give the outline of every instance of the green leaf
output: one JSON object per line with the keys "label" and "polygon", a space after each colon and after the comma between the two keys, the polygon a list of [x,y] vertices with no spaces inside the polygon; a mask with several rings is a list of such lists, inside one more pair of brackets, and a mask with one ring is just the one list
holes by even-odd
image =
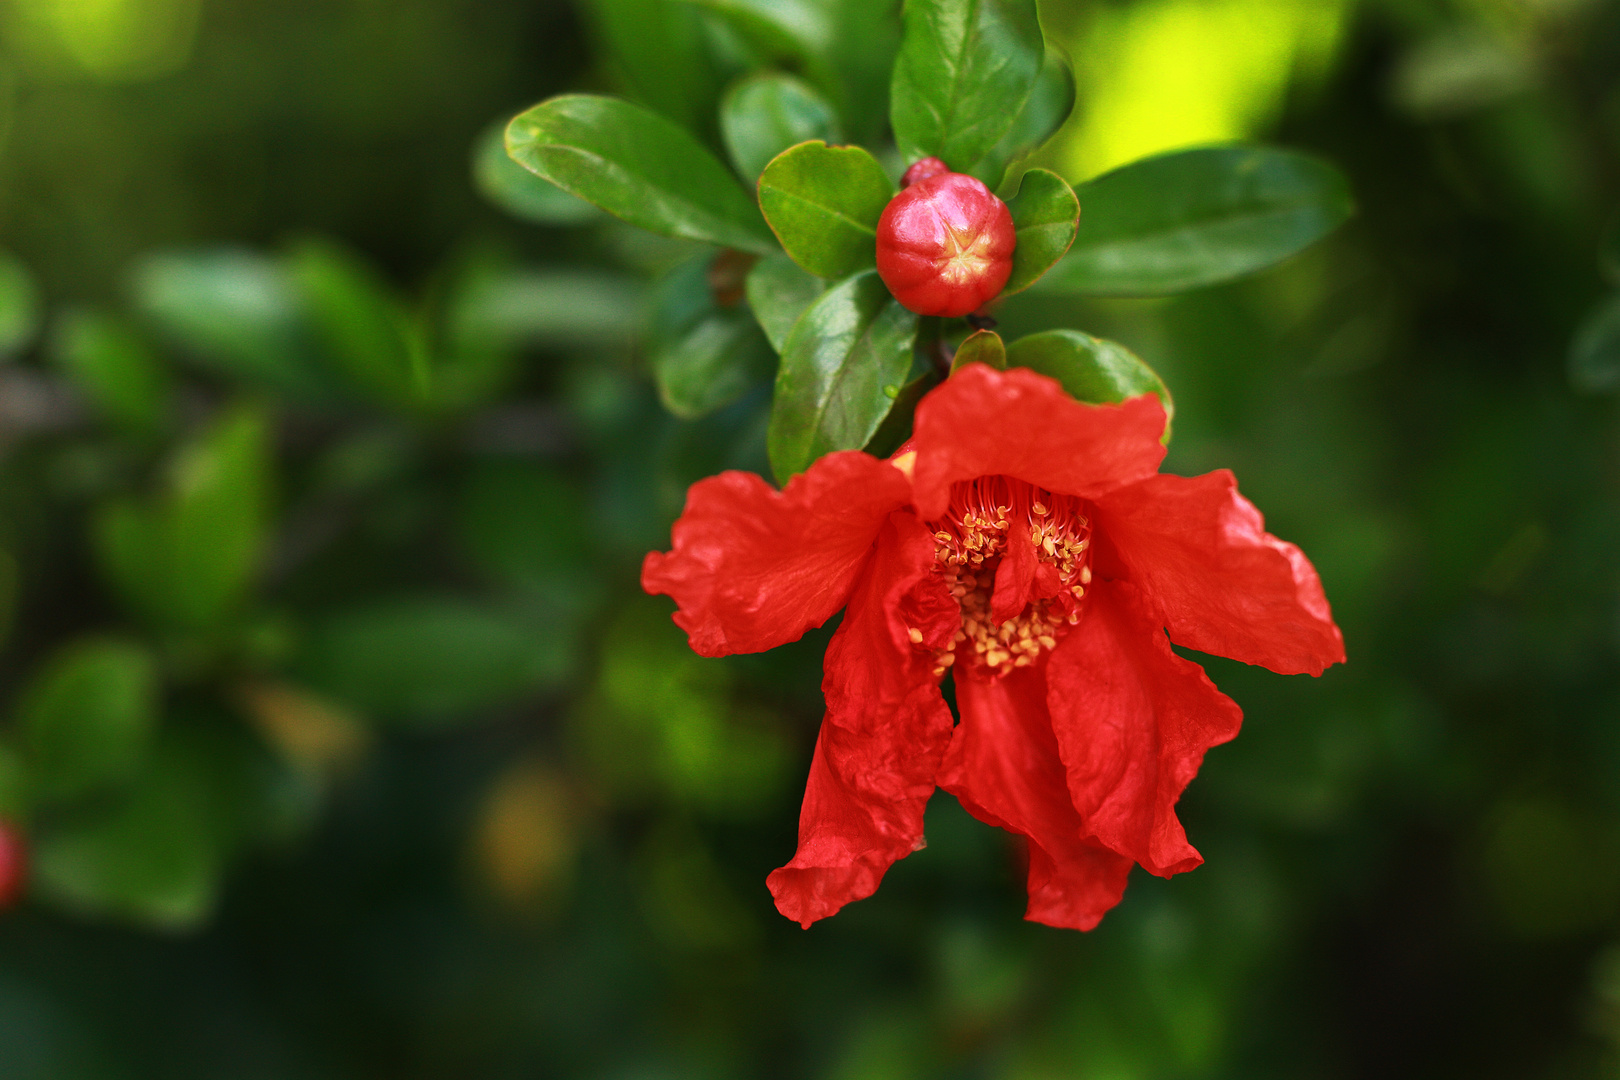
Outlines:
{"label": "green leaf", "polygon": [[140,764],[156,721],[156,672],[152,658],[137,646],[119,641],[85,639],[65,647],[50,658],[25,691],[17,708],[16,722],[30,758],[31,775],[39,796],[52,799],[70,799],[129,778]]}
{"label": "green leaf", "polygon": [[204,758],[178,750],[172,740],[163,741],[126,796],[110,806],[99,806],[42,830],[36,840],[35,892],[42,900],[82,916],[118,919],[172,931],[193,928],[208,918],[217,901],[223,858],[212,824],[219,809],[211,796]]}
{"label": "green leaf", "polygon": [[1569,379],[1576,390],[1587,393],[1608,393],[1620,390],[1620,293],[1612,293],[1582,321],[1572,342],[1567,363]]}
{"label": "green leaf", "polygon": [[1017,120],[1042,67],[1045,51],[1034,0],[907,0],[904,13],[904,36],[895,66],[891,91],[891,121],[903,160],[910,162],[931,155],[939,158],[955,171],[968,172],[992,150]]}
{"label": "green leaf", "polygon": [[430,378],[424,344],[406,309],[384,281],[356,255],[327,240],[309,239],[296,244],[286,260],[291,278],[299,290],[324,355],[350,385],[370,399],[392,407],[420,406],[430,395]]}
{"label": "green leaf", "polygon": [[118,501],[105,506],[96,521],[95,542],[103,571],[133,609],[162,627],[196,631],[214,627],[247,599],[264,545],[267,522],[271,461],[265,420],[255,411],[238,409],[226,414],[198,441],[183,449],[174,464],[166,490],[153,502]]}
{"label": "green leaf", "polygon": [[918,317],[896,303],[875,271],[865,271],[831,288],[798,319],[783,351],[767,439],[770,462],[781,483],[827,452],[864,447],[868,443],[895,402],[885,390],[903,384],[911,364]]}
{"label": "green leaf", "polygon": [[736,82],[722,100],[720,117],[722,136],[735,167],[746,180],[753,183],[771,160],[790,147],[814,139],[837,143],[842,138],[833,108],[818,92],[798,78],[774,72],[762,72]]}
{"label": "green leaf", "polygon": [[421,723],[448,723],[555,684],[570,672],[574,654],[574,626],[549,614],[509,611],[462,598],[427,596],[373,602],[332,616],[312,630],[305,661],[308,682],[376,718]]}
{"label": "green leaf", "polygon": [[1077,191],[1084,213],[1072,250],[1040,284],[1040,291],[1129,296],[1165,295],[1230,280],[1275,264],[1320,239],[1352,215],[1353,203],[1346,179],[1332,166],[1306,155],[1264,147],[1224,146],[1182,151],[1144,159],[1081,185]]}
{"label": "green leaf", "polygon": [[765,383],[771,373],[775,354],[750,312],[738,302],[726,308],[717,303],[709,277],[714,255],[702,255],[676,268],[661,283],[655,293],[649,339],[649,356],[663,404],[675,415],[684,419],[700,417],[736,400],[753,385]]}
{"label": "green leaf", "polygon": [[891,456],[912,434],[915,409],[923,397],[943,380],[936,370],[928,370],[899,389],[894,396],[892,407],[865,448],[866,452],[883,459]]}
{"label": "green leaf", "polygon": [[550,349],[595,349],[628,347],[637,337],[647,289],[637,278],[609,272],[565,269],[502,269],[472,276],[454,298],[448,316],[453,336],[482,341],[496,347],[528,346]]}
{"label": "green leaf", "polygon": [[0,250],[0,361],[10,359],[31,345],[39,329],[42,312],[42,304],[38,289],[26,266],[10,253]]}
{"label": "green leaf", "polygon": [[582,489],[559,470],[528,461],[500,458],[477,463],[460,495],[456,529],[462,546],[477,569],[493,583],[560,600],[568,606],[578,606],[592,583],[585,569],[594,541],[590,529],[590,507]]}
{"label": "green leaf", "polygon": [[1174,404],[1167,387],[1151,368],[1122,345],[1072,330],[1062,329],[1030,335],[1012,342],[1007,348],[1008,366],[1027,368],[1057,380],[1070,395],[1081,401],[1096,404],[1117,403],[1150,391],[1157,395],[1168,417],[1163,440],[1168,443],[1170,436],[1169,420],[1174,414]]}
{"label": "green leaf", "polygon": [[26,822],[31,814],[32,795],[30,781],[30,772],[21,755],[10,743],[0,741],[0,818],[13,822]]}
{"label": "green leaf", "polygon": [[830,147],[819,141],[810,141],[786,150],[767,165],[758,182],[760,206],[786,253],[805,270],[822,278],[839,279],[875,265],[877,223],[896,190],[876,159],[861,147]]}
{"label": "green leaf", "polygon": [[779,252],[761,260],[750,272],[746,281],[746,296],[755,317],[774,350],[779,354],[785,349],[787,340],[796,321],[826,289],[826,282],[805,272],[784,253]]}
{"label": "green leaf", "polygon": [[491,203],[520,219],[542,225],[567,226],[587,224],[603,219],[601,211],[516,163],[505,150],[505,122],[497,122],[482,133],[473,148],[472,174],[475,187]]}
{"label": "green leaf", "polygon": [[590,95],[568,95],[544,101],[516,117],[507,128],[506,146],[514,160],[544,178],[630,223],[661,234],[767,254],[774,246],[755,205],[728,170],[693,137],[668,119],[628,102]]}
{"label": "green leaf", "polygon": [[51,355],[95,406],[116,423],[133,431],[150,434],[163,428],[174,410],[174,387],[169,370],[140,334],[117,317],[90,311],[72,311],[62,318],[53,335]]}
{"label": "green leaf", "polygon": [[1075,81],[1071,65],[1060,50],[1048,44],[1042,67],[1023,109],[1001,140],[970,171],[994,191],[1001,187],[1009,167],[1043,145],[1062,128],[1072,111],[1076,95]]}
{"label": "green leaf", "polygon": [[970,363],[982,363],[998,370],[1005,370],[1007,366],[1007,353],[1005,345],[1000,335],[990,330],[978,330],[968,336],[957,349],[953,358],[951,368],[951,373]]}
{"label": "green leaf", "polygon": [[629,96],[680,125],[708,137],[712,132],[715,106],[722,84],[722,75],[707,43],[702,17],[691,6],[669,0],[583,0],[590,23],[613,75]]}
{"label": "green leaf", "polygon": [[827,54],[834,45],[832,14],[825,0],[691,0],[698,6],[709,10],[720,16],[748,41],[771,58],[790,57],[811,62]]}
{"label": "green leaf", "polygon": [[1062,178],[1045,169],[1031,169],[1023,175],[1018,194],[1007,203],[1017,230],[1012,272],[1001,295],[1011,295],[1026,289],[1040,279],[1069,249],[1075,238],[1081,207],[1074,192]]}
{"label": "green leaf", "polygon": [[191,357],[219,374],[307,399],[322,400],[333,397],[334,383],[320,367],[296,286],[280,263],[257,253],[234,249],[165,253],[147,258],[137,265],[132,278],[132,289],[138,309]]}

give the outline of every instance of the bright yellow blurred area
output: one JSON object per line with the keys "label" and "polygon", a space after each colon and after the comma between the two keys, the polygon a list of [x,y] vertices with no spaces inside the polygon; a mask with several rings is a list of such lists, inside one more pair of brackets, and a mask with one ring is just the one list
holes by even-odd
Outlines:
{"label": "bright yellow blurred area", "polygon": [[39,67],[109,82],[136,82],[157,78],[181,69],[192,55],[202,0],[3,0],[7,42]]}
{"label": "bright yellow blurred area", "polygon": [[1122,7],[1098,7],[1066,44],[1075,63],[1078,88],[1077,114],[1058,149],[1059,168],[1075,182],[1153,153],[1200,144],[1248,138],[1263,132],[1280,114],[1291,82],[1319,80],[1331,66],[1345,32],[1353,0],[1150,0]]}

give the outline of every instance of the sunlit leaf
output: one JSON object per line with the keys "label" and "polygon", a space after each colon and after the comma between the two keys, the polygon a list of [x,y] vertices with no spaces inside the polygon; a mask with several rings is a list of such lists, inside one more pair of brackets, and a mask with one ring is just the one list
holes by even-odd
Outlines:
{"label": "sunlit leaf", "polygon": [[891,121],[902,157],[908,162],[929,156],[938,157],[954,170],[968,172],[999,143],[1018,118],[1041,69],[1045,53],[1035,0],[907,0],[904,13],[904,36],[895,66],[891,94]]}
{"label": "sunlit leaf", "polygon": [[809,272],[828,279],[842,278],[876,264],[876,224],[894,194],[894,186],[872,154],[859,147],[830,147],[818,140],[797,145],[774,158],[761,174],[758,186],[761,208],[787,254]]}
{"label": "sunlit leaf", "polygon": [[1084,211],[1071,252],[1039,284],[1040,291],[1111,295],[1148,296],[1175,293],[1241,277],[1287,258],[1325,236],[1349,217],[1354,207],[1346,179],[1331,165],[1303,154],[1263,147],[1221,146],[1170,153],[1137,161],[1080,186],[1076,191]]}
{"label": "sunlit leaf", "polygon": [[689,133],[667,119],[632,103],[591,95],[568,95],[544,101],[516,117],[507,128],[506,146],[514,160],[544,178],[630,223],[657,233],[765,253],[775,246],[753,201],[721,163]]}
{"label": "sunlit leaf", "polygon": [[472,165],[473,180],[480,193],[492,203],[519,219],[543,225],[568,226],[585,224],[602,219],[602,212],[598,208],[558,187],[515,162],[507,152],[505,145],[506,122],[499,122],[482,132],[474,147]]}
{"label": "sunlit leaf", "polygon": [[1023,174],[1019,191],[1008,203],[1016,231],[1016,245],[1013,258],[1013,269],[1001,295],[1011,295],[1031,286],[1062,258],[1074,240],[1081,209],[1075,194],[1063,179],[1045,169],[1032,169]]}
{"label": "sunlit leaf", "polygon": [[860,273],[833,287],[814,303],[796,323],[785,346],[778,374],[768,437],[769,458],[778,480],[784,482],[827,452],[865,447],[894,403],[886,388],[901,386],[910,367],[918,317],[895,302],[875,270]]}
{"label": "sunlit leaf", "polygon": [[795,144],[817,139],[834,144],[842,139],[834,109],[816,90],[798,78],[775,72],[762,72],[739,81],[726,94],[721,103],[721,130],[728,152],[741,177],[751,182],[757,179],[771,159]]}
{"label": "sunlit leaf", "polygon": [[774,350],[779,354],[783,351],[795,322],[826,289],[828,283],[803,270],[784,253],[779,252],[761,259],[749,273],[746,283],[746,293],[749,305]]}
{"label": "sunlit leaf", "polygon": [[1168,444],[1174,405],[1167,387],[1151,368],[1122,345],[1072,330],[1063,329],[1039,333],[1018,339],[1007,346],[1006,358],[1008,366],[1027,368],[1057,380],[1070,395],[1081,401],[1097,404],[1115,403],[1146,393],[1157,394],[1167,416],[1164,440]]}

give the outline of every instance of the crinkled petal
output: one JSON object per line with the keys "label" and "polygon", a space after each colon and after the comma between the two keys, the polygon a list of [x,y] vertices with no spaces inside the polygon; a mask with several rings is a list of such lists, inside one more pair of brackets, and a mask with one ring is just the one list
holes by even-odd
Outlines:
{"label": "crinkled petal", "polygon": [[1174,654],[1164,632],[1129,584],[1104,581],[1088,593],[1081,619],[1059,645],[1047,665],[1048,705],[1071,796],[1090,836],[1160,877],[1192,869],[1203,860],[1188,842],[1173,807],[1196,773],[1208,748],[1236,737],[1242,718],[1238,705],[1217,690],[1199,666]]}
{"label": "crinkled petal", "polygon": [[903,511],[890,516],[826,654],[823,686],[827,708],[815,751],[801,814],[798,849],[791,863],[769,875],[768,884],[782,914],[806,926],[875,891],[889,865],[922,846],[924,810],[952,730],[952,717],[938,687],[933,654],[910,641],[907,610],[940,611],[938,597],[920,606],[906,602],[917,591],[945,592],[941,580],[934,572],[934,539],[911,513]]}
{"label": "crinkled petal", "polygon": [[689,489],[685,510],[672,529],[673,550],[646,555],[641,580],[647,593],[671,595],[679,606],[673,620],[688,633],[692,648],[705,657],[761,651],[795,640],[833,615],[844,604],[888,514],[909,500],[910,484],[904,474],[890,464],[855,450],[825,455],[778,492],[755,474],[732,471],[699,481]]}
{"label": "crinkled petal", "polygon": [[1016,477],[1053,492],[1091,498],[1155,474],[1165,452],[1161,441],[1166,415],[1157,398],[1148,394],[1117,405],[1087,405],[1068,396],[1056,381],[1023,368],[1000,372],[976,363],[963,368],[921,400],[916,411],[914,445],[918,453],[914,468],[916,506],[923,520],[936,520],[946,512],[952,483],[989,475]]}
{"label": "crinkled petal", "polygon": [[1239,493],[1232,472],[1220,470],[1193,479],[1163,474],[1109,493],[1096,501],[1099,535],[1130,581],[1145,592],[1177,644],[1285,673],[1320,674],[1328,665],[1345,660],[1344,644],[1315,571],[1300,549],[1265,532],[1261,513]]}
{"label": "crinkled petal", "polygon": [[1029,838],[1028,905],[1025,918],[1049,925],[1089,931],[1121,900],[1132,860],[1082,837],[1083,824],[1071,801],[1046,705],[1047,689],[1040,668],[1023,668],[994,680],[957,672],[956,693],[962,720],[955,730],[940,776],[940,785],[958,798],[977,819]]}

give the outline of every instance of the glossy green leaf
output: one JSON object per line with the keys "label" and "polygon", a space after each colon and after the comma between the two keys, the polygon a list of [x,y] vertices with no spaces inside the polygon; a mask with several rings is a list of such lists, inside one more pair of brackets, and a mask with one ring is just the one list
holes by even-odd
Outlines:
{"label": "glossy green leaf", "polygon": [[1019,191],[1008,203],[1016,231],[1013,269],[1001,295],[1011,295],[1030,287],[1053,267],[1069,249],[1075,238],[1081,208],[1074,192],[1062,178],[1045,169],[1032,169],[1023,174]]}
{"label": "glossy green leaf", "polygon": [[31,345],[39,330],[42,314],[42,304],[38,289],[27,267],[13,255],[0,250],[0,362],[13,357]]}
{"label": "glossy green leaf", "polygon": [[686,131],[664,117],[629,102],[591,95],[567,95],[544,101],[516,117],[507,128],[506,146],[513,159],[538,175],[630,223],[664,235],[707,242],[766,254],[775,247],[756,207],[728,169]]}
{"label": "glossy green leaf", "polygon": [[174,402],[173,380],[168,369],[141,334],[120,319],[98,312],[74,311],[62,317],[53,335],[51,355],[98,410],[122,427],[149,434],[162,428],[173,413]]}
{"label": "glossy green leaf", "polygon": [[599,209],[521,166],[510,157],[505,148],[505,122],[499,122],[486,129],[474,145],[472,173],[475,186],[491,203],[520,219],[542,225],[567,226],[586,224],[603,219],[604,215]]}
{"label": "glossy green leaf", "polygon": [[767,440],[770,462],[781,483],[827,452],[865,447],[895,402],[886,389],[902,385],[911,365],[918,317],[896,303],[875,271],[865,271],[831,288],[798,319],[782,353]]}
{"label": "glossy green leaf", "polygon": [[1054,330],[1019,338],[1007,347],[1008,366],[1027,368],[1056,379],[1070,395],[1081,401],[1099,404],[1115,403],[1149,392],[1157,395],[1168,416],[1164,439],[1169,442],[1170,430],[1168,419],[1174,416],[1174,404],[1167,387],[1149,366],[1122,345],[1072,330]]}
{"label": "glossy green leaf", "polygon": [[1609,296],[1582,321],[1573,339],[1568,358],[1568,373],[1571,383],[1577,390],[1587,393],[1608,393],[1620,390],[1620,292]]}
{"label": "glossy green leaf", "polygon": [[834,109],[816,90],[798,78],[775,72],[762,72],[738,81],[726,94],[721,103],[720,126],[728,152],[741,177],[753,183],[771,160],[788,148],[813,139],[836,144],[842,138]]}
{"label": "glossy green leaf", "polygon": [[1166,295],[1229,280],[1270,266],[1314,243],[1346,220],[1354,210],[1347,180],[1331,165],[1303,154],[1263,147],[1221,146],[1177,152],[1144,159],[1081,185],[1076,191],[1084,212],[1072,249],[1040,285],[1040,291],[1129,296]]}
{"label": "glossy green leaf", "polygon": [[18,704],[15,720],[29,757],[30,774],[40,798],[68,799],[129,778],[141,762],[156,721],[157,674],[152,658],[138,646],[120,641],[89,639],[69,645],[51,657],[28,686]]}
{"label": "glossy green leaf", "polygon": [[1075,81],[1071,65],[1061,51],[1048,43],[1041,69],[1028,98],[1014,123],[1000,140],[972,169],[971,173],[993,190],[1000,189],[1009,167],[1046,143],[1063,126],[1072,111],[1076,95]]}
{"label": "glossy green leaf", "polygon": [[320,367],[312,334],[306,322],[298,291],[281,262],[246,250],[224,249],[165,253],[149,257],[137,265],[131,283],[138,310],[182,349],[183,354],[218,374],[308,399],[325,400],[335,393],[334,379]]}
{"label": "glossy green leaf", "polygon": [[266,538],[271,461],[264,418],[250,410],[235,410],[222,417],[202,438],[183,449],[173,465],[165,490],[152,502],[120,500],[105,506],[96,519],[95,542],[103,571],[133,609],[163,627],[189,630],[208,629],[240,607],[252,586]]}
{"label": "glossy green leaf", "polygon": [[691,131],[712,134],[715,107],[722,85],[722,74],[709,47],[700,14],[689,5],[671,0],[583,0],[582,6],[614,78],[631,97]]}
{"label": "glossy green leaf", "polygon": [[699,417],[732,402],[754,385],[763,385],[770,377],[775,357],[769,343],[747,308],[737,301],[726,307],[716,301],[709,273],[716,258],[706,254],[684,264],[665,277],[655,293],[648,345],[649,356],[663,404],[675,415],[687,419]]}
{"label": "glossy green leaf", "polygon": [[826,282],[802,269],[784,253],[779,252],[761,259],[749,273],[746,283],[746,293],[749,305],[774,350],[779,354],[784,350],[789,336],[796,321],[827,288]]}
{"label": "glossy green leaf", "polygon": [[570,672],[575,650],[573,626],[546,612],[511,611],[456,597],[426,596],[377,601],[335,614],[312,629],[302,665],[310,684],[379,719],[440,724],[472,718],[479,712],[556,683]]}
{"label": "glossy green leaf", "polygon": [[760,176],[758,187],[761,208],[786,253],[805,270],[822,278],[838,279],[875,265],[877,223],[896,190],[876,159],[861,147],[831,147],[817,140],[792,147],[771,161]]}
{"label": "glossy green leaf", "polygon": [[993,150],[1017,120],[1042,67],[1045,51],[1035,0],[907,0],[904,13],[904,33],[891,88],[891,122],[903,159],[909,162],[928,156],[938,157],[955,171],[967,172]]}
{"label": "glossy green leaf", "polygon": [[912,434],[915,409],[925,395],[943,380],[937,371],[929,370],[901,387],[894,395],[892,407],[865,448],[866,452],[884,458],[891,456]]}
{"label": "glossy green leaf", "polygon": [[969,364],[982,363],[998,370],[1004,370],[1007,366],[1007,351],[1002,338],[996,332],[989,330],[978,330],[968,336],[958,347],[953,358],[951,368],[952,373]]}

